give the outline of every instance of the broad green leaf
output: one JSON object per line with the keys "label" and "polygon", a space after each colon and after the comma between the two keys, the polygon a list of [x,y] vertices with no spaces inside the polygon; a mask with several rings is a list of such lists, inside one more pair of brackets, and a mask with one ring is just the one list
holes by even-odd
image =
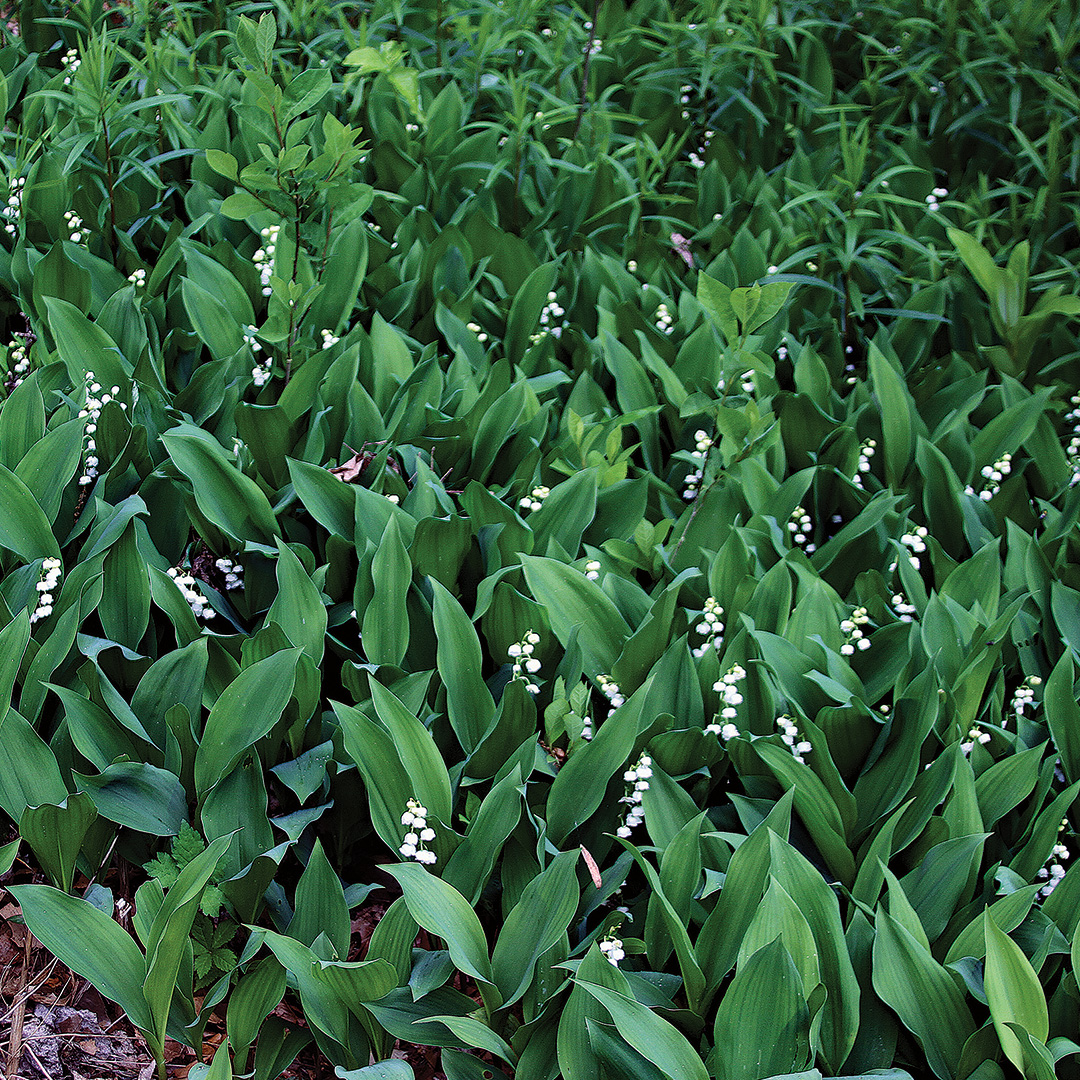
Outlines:
{"label": "broad green leaf", "polygon": [[25,609],[8,622],[0,632],[0,708],[5,714],[11,702],[12,693],[25,651],[31,636],[29,612]]}
{"label": "broad green leaf", "polygon": [[[1066,650],[1056,664],[1047,681],[1044,693],[1044,707],[1047,721],[1068,780],[1073,782],[1080,778],[1080,703],[1074,690],[1074,678],[1075,672],[1072,654]],[[0,692],[0,703],[4,698]]]}
{"label": "broad green leaf", "polygon": [[563,646],[567,647],[573,634],[577,633],[586,669],[591,674],[610,673],[630,635],[630,628],[611,599],[592,581],[577,569],[553,559],[523,554],[521,562],[529,588],[538,603],[545,608],[553,631]]}
{"label": "broad green leaf", "polygon": [[61,803],[69,794],[53,752],[32,727],[15,709],[9,707],[0,723],[0,806],[15,821],[19,821],[27,806]]}
{"label": "broad green leaf", "polygon": [[96,817],[97,812],[91,799],[82,792],[69,796],[59,805],[49,804],[26,808],[19,822],[19,832],[33,850],[35,855],[56,886],[66,893],[71,891],[76,861],[86,834]]}
{"label": "broad green leaf", "polygon": [[897,1013],[904,1024],[919,1039],[933,1073],[943,1080],[949,1080],[956,1075],[962,1047],[975,1028],[970,1011],[952,977],[906,929],[879,906],[876,918],[876,934],[873,947],[873,986],[878,995]]}
{"label": "broad green leaf", "polygon": [[367,803],[373,826],[381,839],[392,851],[397,851],[406,831],[400,820],[413,793],[413,783],[399,759],[393,740],[387,732],[358,709],[332,700],[331,705],[342,729],[346,752],[358,766],[366,787]]}
{"label": "broad green leaf", "polygon": [[[400,883],[410,915],[422,928],[444,940],[457,967],[494,991],[493,978],[485,937],[477,915],[462,895],[454,888],[415,863],[403,863],[385,868]],[[497,992],[491,996],[497,1000]]]}
{"label": "broad green leaf", "polygon": [[396,517],[390,516],[371,564],[371,576],[374,587],[373,598],[362,613],[361,636],[365,653],[370,662],[381,665],[400,666],[408,648],[410,629],[406,598],[412,579],[412,563],[402,539]]}
{"label": "broad green leaf", "polygon": [[413,784],[413,792],[423,805],[439,820],[449,822],[452,816],[451,785],[445,764],[431,733],[420,720],[409,711],[394,694],[372,678],[369,684],[376,713],[389,731],[399,758]]}
{"label": "broad green leaf", "polygon": [[316,665],[321,664],[324,652],[327,622],[327,612],[322,602],[318,588],[311,580],[297,556],[279,537],[275,537],[278,553],[276,573],[278,592],[266,616],[266,623],[275,622],[281,627],[293,645],[302,649]]}
{"label": "broad green leaf", "polygon": [[444,586],[434,579],[429,579],[433,595],[433,615],[435,631],[438,639],[437,662],[439,673],[446,688],[449,719],[454,731],[466,752],[471,753],[483,738],[494,716],[495,704],[482,676],[483,657],[476,631],[461,605]]}
{"label": "broad green leaf", "polygon": [[18,555],[28,563],[49,557],[60,558],[60,550],[48,519],[26,484],[12,471],[0,465],[0,546]]}
{"label": "broad green leaf", "polygon": [[200,795],[208,792],[248,748],[270,731],[280,718],[292,694],[297,663],[302,650],[295,648],[278,652],[245,668],[228,684],[210,710],[195,759],[195,782]]}
{"label": "broad green leaf", "polygon": [[174,774],[146,763],[134,761],[121,761],[109,765],[98,775],[72,774],[81,789],[88,794],[102,817],[140,832],[155,836],[176,836],[187,817],[187,799],[182,785]]}
{"label": "broad green leaf", "polygon": [[144,958],[134,941],[115,921],[88,902],[45,885],[11,886],[9,890],[20,905],[27,927],[44,947],[75,973],[85,978],[105,997],[119,1004],[133,1023],[149,1036],[153,1030],[152,1016],[142,993],[145,970]]}
{"label": "broad green leaf", "polygon": [[536,962],[567,930],[577,909],[580,895],[576,872],[579,852],[567,851],[558,855],[549,866],[526,885],[521,897],[504,922],[492,955],[492,967],[495,982],[503,998],[502,1009],[511,1006],[529,988]]}
{"label": "broad green leaf", "polygon": [[1019,1070],[1025,1071],[1022,1047],[1015,1034],[1005,1025],[1016,1024],[1024,1028],[1033,1039],[1045,1044],[1049,1034],[1049,1020],[1046,1000],[1038,976],[1021,949],[990,917],[988,910],[984,915],[986,954],[984,985],[992,1020],[1006,1055]]}
{"label": "broad green leaf", "polygon": [[606,791],[613,777],[623,772],[640,730],[642,711],[650,681],[600,725],[593,739],[579,746],[567,759],[555,777],[547,803],[548,823],[548,838],[552,843],[561,844],[572,831],[590,819],[602,802]]}
{"label": "broad green leaf", "polygon": [[142,993],[153,1019],[153,1033],[158,1047],[163,1047],[171,1002],[177,986],[177,976],[186,951],[189,947],[188,937],[204,890],[231,841],[231,836],[222,836],[215,840],[182,869],[155,915],[146,940],[146,973]]}
{"label": "broad green leaf", "polygon": [[191,481],[199,509],[207,518],[240,544],[250,540],[269,546],[280,532],[267,497],[254,481],[241,472],[233,460],[213,437],[200,429],[186,423],[178,425],[161,436],[174,464]]}
{"label": "broad green leaf", "polygon": [[287,933],[309,947],[321,933],[325,933],[340,959],[346,959],[349,951],[350,931],[349,912],[340,880],[328,862],[321,841],[317,839],[306,866],[296,887],[294,915]]}
{"label": "broad green leaf", "polygon": [[229,999],[226,1015],[228,1037],[239,1059],[243,1061],[243,1055],[255,1040],[264,1019],[273,1011],[283,998],[286,987],[285,969],[272,957],[266,957],[239,977],[238,981]]}
{"label": "broad green leaf", "polygon": [[608,1011],[620,1034],[631,1046],[668,1075],[685,1080],[707,1080],[708,1075],[698,1053],[675,1027],[632,997],[591,982],[576,981],[575,985],[579,986],[592,996]]}
{"label": "broad green leaf", "polygon": [[810,1016],[799,973],[781,938],[777,936],[773,941],[757,950],[740,964],[719,1005],[714,1024],[714,1047],[724,1077],[733,1080],[757,1080],[798,1071],[810,1063]]}

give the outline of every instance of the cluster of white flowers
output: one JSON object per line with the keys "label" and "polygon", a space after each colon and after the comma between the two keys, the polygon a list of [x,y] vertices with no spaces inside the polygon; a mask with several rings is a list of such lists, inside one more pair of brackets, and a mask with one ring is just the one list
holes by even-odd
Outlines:
{"label": "cluster of white flowers", "polygon": [[908,623],[913,622],[913,616],[917,613],[917,609],[915,605],[908,602],[906,598],[902,592],[898,592],[893,595],[891,600],[893,611],[899,618],[901,622]]}
{"label": "cluster of white flowers", "polygon": [[62,61],[65,71],[65,76],[63,80],[63,85],[68,86],[71,84],[73,78],[81,65],[81,60],[76,49],[71,47],[63,56]]}
{"label": "cluster of white flowers", "polygon": [[615,937],[605,937],[599,943],[599,948],[606,958],[612,965],[617,967],[620,960],[625,959],[625,954],[622,940]]}
{"label": "cluster of white flowers", "polygon": [[804,762],[806,754],[812,750],[811,744],[801,736],[794,721],[790,716],[782,715],[775,720],[776,728],[781,732],[781,741],[790,748],[796,761]]}
{"label": "cluster of white flowers", "polygon": [[[96,431],[102,408],[120,393],[120,386],[113,386],[109,392],[102,392],[102,388],[92,371],[87,371],[86,376],[85,403],[78,415],[80,419],[85,418],[84,437],[84,470],[78,482],[82,486],[90,485],[98,475],[99,460],[96,445]],[[120,408],[126,411],[127,407],[126,403],[120,402]]]}
{"label": "cluster of white flowers", "polygon": [[405,123],[405,129],[407,133],[413,134],[418,133],[420,129],[419,125],[415,123]]}
{"label": "cluster of white flowers", "polygon": [[83,220],[73,210],[69,210],[64,213],[64,218],[66,225],[69,230],[69,240],[76,244],[81,244],[85,238],[86,234],[83,225]]}
{"label": "cluster of white flowers", "polygon": [[[735,723],[738,713],[737,706],[743,703],[744,699],[738,688],[738,683],[746,679],[746,672],[740,664],[735,664],[712,686],[720,695],[721,709],[717,720],[707,725],[706,730],[721,737],[725,742],[739,734],[739,729]],[[725,720],[724,725],[719,724],[719,720]]]}
{"label": "cluster of white flowers", "polygon": [[840,650],[843,655],[850,656],[854,654],[856,650],[864,651],[870,648],[871,642],[864,634],[862,627],[867,625],[870,620],[866,607],[857,607],[852,613],[849,619],[841,621],[840,626],[841,631],[846,635],[846,639]]}
{"label": "cluster of white flowers", "polygon": [[322,349],[327,350],[331,348],[339,342],[340,338],[334,335],[331,330],[325,328],[320,331],[320,335],[322,339]]}
{"label": "cluster of white flowers", "polygon": [[136,268],[127,278],[128,282],[134,285],[137,293],[141,289],[145,288],[147,277],[146,270],[142,268]]}
{"label": "cluster of white flowers", "polygon": [[468,322],[466,326],[477,338],[480,343],[484,343],[488,341],[489,337],[483,330],[480,324],[473,322]]}
{"label": "cluster of white flowers", "polygon": [[674,320],[673,316],[665,303],[661,302],[654,313],[655,317],[655,324],[656,329],[668,335],[672,334]]}
{"label": "cluster of white flowers", "polygon": [[[948,189],[943,187],[935,187],[930,194],[925,197],[928,212],[937,212],[940,208],[939,199],[946,198],[949,194]],[[935,87],[931,86],[931,91],[936,92]]]}
{"label": "cluster of white flowers", "polygon": [[12,378],[12,389],[20,384],[30,369],[29,347],[25,340],[20,341],[16,338],[12,338],[7,347],[7,357]]}
{"label": "cluster of white flowers", "polygon": [[195,578],[187,571],[181,567],[170,567],[166,572],[174,581],[190,606],[194,615],[198,618],[208,621],[214,617],[214,612],[207,599],[197,587]]}
{"label": "cluster of white flowers", "polygon": [[558,302],[557,294],[552,291],[547,294],[547,301],[540,315],[540,330],[530,336],[530,343],[535,344],[548,334],[557,339],[561,337],[563,330],[569,323],[562,318],[565,313],[564,309]]}
{"label": "cluster of white flowers", "polygon": [[[928,531],[926,527],[920,526],[910,533],[903,534],[900,539],[901,544],[909,549],[909,561],[914,568],[919,569],[921,564],[918,555],[924,553],[927,549],[926,540],[928,536]],[[892,569],[896,568],[894,563]]]}
{"label": "cluster of white flowers", "polygon": [[519,500],[519,508],[535,511],[541,508],[545,499],[550,495],[550,488],[543,485],[538,485],[532,489],[530,493]]}
{"label": "cluster of white flowers", "polygon": [[699,464],[686,476],[683,498],[691,502],[698,493],[699,487],[704,475],[705,462],[709,451],[713,445],[713,439],[704,430],[700,429],[695,432],[695,450],[691,451],[691,455]]}
{"label": "cluster of white flowers", "polygon": [[[1039,870],[1037,876],[1041,879],[1046,880],[1046,884],[1038,891],[1043,898],[1050,896],[1056,887],[1065,875],[1066,871],[1064,864],[1070,857],[1070,852],[1066,845],[1060,841],[1054,845],[1050,859],[1047,864]],[[1064,830],[1067,824],[1067,819],[1063,819],[1058,829],[1059,834]]]}
{"label": "cluster of white flowers", "polygon": [[976,742],[982,745],[989,743],[991,738],[990,733],[985,731],[977,724],[974,724],[968,733],[967,741],[961,742],[961,751],[965,757],[970,755]]}
{"label": "cluster of white flowers", "polygon": [[1070,486],[1080,483],[1080,392],[1070,396],[1070,403],[1073,407],[1064,416],[1065,423],[1072,423],[1072,432],[1065,451],[1068,462],[1073,471]]}
{"label": "cluster of white flowers", "polygon": [[877,443],[875,439],[869,438],[862,442],[860,446],[856,473],[853,478],[854,485],[862,490],[863,487],[862,475],[871,472],[871,459],[876,452]]}
{"label": "cluster of white flowers", "polygon": [[[689,163],[696,169],[701,169],[705,167],[706,162],[703,156],[706,152],[715,133],[712,129],[707,129],[704,133],[703,139],[696,152],[692,151],[688,154]],[[683,110],[683,119],[688,118],[689,114],[687,110]]]}
{"label": "cluster of white flowers", "polygon": [[[261,362],[257,360],[250,372],[255,386],[260,388],[272,379],[272,361],[268,358]],[[243,339],[244,344],[248,346],[252,353],[256,354],[262,351],[262,344],[256,339],[257,327],[249,326],[244,329]]]}
{"label": "cluster of white flowers", "polygon": [[256,251],[253,256],[253,261],[260,275],[263,296],[268,297],[273,293],[270,283],[272,274],[277,237],[280,230],[280,225],[271,225],[260,230],[260,235],[263,240],[263,246]]}
{"label": "cluster of white flowers", "polygon": [[53,612],[54,592],[62,573],[61,559],[49,557],[43,560],[41,574],[39,580],[36,584],[37,598],[35,609],[30,616],[30,622],[33,623],[49,616]]}
{"label": "cluster of white flowers", "polygon": [[1011,472],[1011,454],[1006,453],[991,465],[983,466],[980,472],[984,482],[981,489],[977,490],[971,485],[965,486],[965,494],[976,496],[984,502],[989,502],[1000,490],[1002,480]]}
{"label": "cluster of white flowers", "polygon": [[644,820],[644,811],[642,803],[644,791],[649,789],[649,780],[652,776],[652,758],[643,752],[636,763],[624,773],[623,778],[627,786],[626,793],[619,801],[629,807],[623,824],[617,828],[617,835],[623,838],[628,838],[634,828]]}
{"label": "cluster of white flowers", "polygon": [[433,865],[437,860],[436,854],[423,845],[435,839],[435,831],[427,825],[427,810],[418,800],[410,798],[407,803],[407,808],[401,818],[401,824],[409,828],[399,849],[400,854],[425,865]]}
{"label": "cluster of white flowers", "polygon": [[591,39],[588,51],[589,56],[594,56],[602,51],[602,42],[600,38],[594,38]]}
{"label": "cluster of white flowers", "polygon": [[224,575],[226,589],[231,591],[243,588],[243,568],[240,563],[226,557],[222,557],[215,560],[215,566]]}
{"label": "cluster of white flowers", "polygon": [[6,204],[0,214],[0,218],[4,223],[4,230],[10,235],[15,235],[17,230],[17,223],[21,216],[21,204],[22,192],[25,185],[25,177],[16,177],[11,180],[9,192]]}
{"label": "cluster of white flowers", "polygon": [[541,670],[541,662],[532,655],[536,646],[540,641],[540,636],[530,629],[519,642],[510,645],[507,651],[509,656],[513,661],[513,678],[523,680],[527,691],[533,694],[539,694],[540,686],[530,678]]}
{"label": "cluster of white flowers", "polygon": [[598,580],[601,568],[601,563],[597,560],[587,560],[585,568],[585,575],[588,580]]}
{"label": "cluster of white flowers", "polygon": [[792,513],[787,524],[787,528],[795,544],[802,548],[808,555],[816,551],[816,546],[810,539],[813,529],[813,524],[809,514],[803,507],[799,506]]}
{"label": "cluster of white flowers", "polygon": [[1035,698],[1035,689],[1042,684],[1042,678],[1033,675],[1026,678],[1017,688],[1011,701],[1010,707],[1017,720],[1021,719],[1028,708],[1034,710],[1038,707]]}
{"label": "cluster of white flowers", "polygon": [[725,613],[723,608],[711,594],[706,599],[700,622],[696,626],[696,630],[704,639],[702,645],[691,650],[695,658],[701,658],[711,649],[719,650],[722,643],[725,626],[720,617]]}
{"label": "cluster of white flowers", "polygon": [[[746,370],[739,378],[740,382],[739,385],[743,393],[752,395],[756,389],[753,377],[754,373],[753,370]],[[721,393],[725,391],[727,384],[726,379],[722,378],[717,382],[717,390]]]}
{"label": "cluster of white flowers", "polygon": [[625,703],[625,697],[621,692],[618,684],[613,681],[609,675],[601,673],[597,677],[601,691],[609,700],[612,709],[616,709]]}

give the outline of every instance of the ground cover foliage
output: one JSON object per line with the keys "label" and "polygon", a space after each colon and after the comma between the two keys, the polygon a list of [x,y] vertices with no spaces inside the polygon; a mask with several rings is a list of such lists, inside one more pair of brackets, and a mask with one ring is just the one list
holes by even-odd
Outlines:
{"label": "ground cover foliage", "polygon": [[[274,1078],[311,1039],[343,1077],[410,1077],[394,1040],[437,1047],[450,1080],[928,1075],[944,1078],[1077,1075],[1080,891],[1071,808],[1080,789],[1079,357],[1076,276],[1080,18],[1072,6],[1034,0],[1000,11],[950,2],[619,4],[466,3],[49,5],[29,0],[2,32],[0,309],[6,322],[0,446],[0,805],[20,831],[0,860],[33,859],[50,883],[11,887],[36,938],[127,1012],[164,1070],[166,1036],[198,1049],[211,1016],[225,1016],[227,1042],[191,1076]],[[363,951],[350,936],[350,913],[373,898],[389,904]],[[141,882],[131,905],[112,891],[121,862]],[[287,994],[307,1027],[273,1014]]]}

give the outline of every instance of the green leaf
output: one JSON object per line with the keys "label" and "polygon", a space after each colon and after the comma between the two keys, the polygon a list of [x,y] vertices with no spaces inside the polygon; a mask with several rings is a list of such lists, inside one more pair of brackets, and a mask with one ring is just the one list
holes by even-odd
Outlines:
{"label": "green leaf", "polygon": [[531,983],[536,962],[567,930],[577,910],[580,894],[576,873],[579,852],[567,851],[558,855],[547,868],[531,880],[522,892],[521,898],[505,919],[492,955],[492,967],[495,982],[502,996],[502,1008],[507,1008],[523,995]]}
{"label": "green leaf", "polygon": [[99,775],[73,774],[81,790],[87,792],[102,817],[140,832],[155,836],[175,836],[187,817],[187,799],[183,786],[173,773],[141,762],[123,761],[108,765]]}
{"label": "green leaf", "polygon": [[29,612],[23,608],[0,632],[0,710],[6,713],[11,701],[14,685],[19,672],[23,657],[31,636]]}
{"label": "green leaf", "polygon": [[13,820],[19,821],[27,805],[60,804],[69,794],[53,752],[32,727],[15,709],[9,707],[0,723],[0,805]]}
{"label": "green leaf", "polygon": [[374,664],[400,666],[408,648],[410,629],[406,598],[412,579],[412,563],[403,541],[396,517],[390,516],[371,564],[371,576],[374,586],[373,598],[362,614],[361,635],[366,656]]}
{"label": "green leaf", "polygon": [[233,838],[227,835],[216,839],[183,869],[154,916],[146,940],[146,975],[142,987],[142,993],[153,1020],[153,1034],[156,1046],[163,1048],[170,1007],[177,984],[177,977],[189,943],[189,935],[202,893]]}
{"label": "green leaf", "polygon": [[1005,1025],[1016,1024],[1024,1028],[1033,1039],[1045,1044],[1049,1034],[1049,1018],[1046,1000],[1038,976],[1022,950],[990,917],[988,910],[984,915],[986,954],[984,986],[992,1020],[1005,1054],[1021,1072],[1025,1071],[1023,1050],[1015,1034]]}
{"label": "green leaf", "polygon": [[206,517],[241,545],[249,539],[270,546],[280,531],[267,497],[254,481],[239,471],[235,463],[213,437],[192,425],[183,422],[161,436],[174,464],[191,481],[199,509]]}
{"label": "green leaf", "polygon": [[800,975],[780,936],[757,950],[739,967],[718,1008],[714,1026],[715,1052],[725,1080],[753,1080],[796,1072],[810,1064],[810,1017]]}
{"label": "green leaf", "polygon": [[594,998],[608,1011],[620,1034],[632,1047],[668,1075],[683,1080],[708,1080],[708,1074],[697,1052],[676,1028],[648,1008],[629,996],[591,982],[575,980],[575,985],[581,987]]}
{"label": "green leaf", "polygon": [[590,819],[601,804],[612,777],[623,771],[638,735],[646,695],[651,683],[651,678],[623,705],[612,713],[597,730],[594,738],[580,746],[570,755],[555,777],[547,803],[548,823],[548,839],[557,845],[562,843],[572,831]]}
{"label": "green leaf", "polygon": [[205,152],[207,162],[214,171],[236,182],[238,175],[238,163],[234,156],[219,149],[210,147]]}
{"label": "green leaf", "polygon": [[296,888],[294,915],[287,932],[305,945],[311,946],[320,933],[325,933],[340,960],[346,959],[349,951],[350,931],[349,912],[341,883],[326,857],[321,841],[317,839]]}
{"label": "green leaf", "polygon": [[294,648],[278,652],[245,668],[224,689],[210,710],[195,760],[195,782],[200,795],[205,794],[227,773],[246,750],[271,730],[280,718],[292,694],[300,648]]}
{"label": "green leaf", "polygon": [[449,720],[466,753],[471,753],[481,741],[494,716],[495,704],[482,676],[483,657],[476,631],[460,603],[436,579],[428,579],[432,588],[434,628],[438,639],[437,663],[439,672],[446,689]]}
{"label": "green leaf", "polygon": [[[1074,691],[1075,670],[1071,651],[1065,650],[1047,680],[1043,700],[1046,718],[1067,778],[1070,784],[1080,778],[1080,704]],[[0,692],[0,704],[4,697]]]}
{"label": "green leaf", "polygon": [[538,603],[545,608],[553,631],[564,648],[568,646],[572,635],[576,635],[587,671],[591,674],[610,673],[630,635],[630,629],[613,602],[594,581],[587,579],[581,571],[555,559],[523,555],[521,562],[529,588]]}
{"label": "green leaf", "polygon": [[27,808],[19,821],[19,832],[29,845],[54,884],[66,893],[71,891],[76,861],[86,834],[98,814],[88,795],[80,793],[69,796],[59,805],[49,804]]}
{"label": "green leaf", "polygon": [[1004,275],[1004,271],[996,265],[988,252],[973,238],[956,228],[947,228],[947,234],[968,270],[988,297],[992,300]]}
{"label": "green leaf", "polygon": [[441,754],[430,732],[420,720],[410,712],[394,694],[372,678],[369,682],[374,707],[380,719],[389,731],[400,761],[413,784],[413,793],[428,810],[441,821],[450,822],[452,814],[451,785],[449,776]]}
{"label": "green leaf", "polygon": [[873,986],[878,995],[897,1013],[904,1024],[920,1040],[932,1071],[943,1080],[948,1080],[957,1075],[962,1047],[976,1028],[971,1013],[952,977],[905,928],[879,906],[876,918],[876,934],[873,947]]}
{"label": "green leaf", "polygon": [[105,997],[119,1004],[131,1021],[149,1036],[153,1031],[152,1016],[142,993],[145,969],[144,958],[132,938],[111,918],[86,901],[44,885],[11,886],[9,890],[20,905],[27,926],[38,941],[72,971],[85,978]]}
{"label": "green leaf", "polygon": [[299,559],[279,537],[275,537],[278,550],[277,571],[278,593],[266,616],[266,624],[273,622],[280,626],[294,646],[301,648],[317,666],[323,660],[327,622],[327,613],[320,596],[319,590],[308,575]]}
{"label": "green leaf", "polygon": [[274,957],[266,957],[240,977],[229,999],[226,1015],[228,1037],[239,1060],[243,1061],[244,1055],[257,1036],[263,1020],[273,1011],[283,998],[286,987],[285,970]]}
{"label": "green leaf", "polygon": [[0,546],[20,556],[24,561],[29,562],[48,557],[60,558],[60,550],[48,519],[29,488],[15,473],[0,464]]}
{"label": "green leaf", "polygon": [[494,990],[493,976],[485,938],[479,919],[468,902],[457,890],[416,863],[401,863],[384,869],[400,883],[410,915],[420,927],[443,939],[457,968]]}

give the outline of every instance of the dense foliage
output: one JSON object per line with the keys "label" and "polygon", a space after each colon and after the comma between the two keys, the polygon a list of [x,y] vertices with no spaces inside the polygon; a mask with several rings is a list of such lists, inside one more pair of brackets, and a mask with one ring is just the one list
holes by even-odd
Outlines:
{"label": "dense foliage", "polygon": [[[344,1077],[410,1077],[394,1041],[439,1046],[449,1080],[511,1075],[521,1080],[747,1080],[784,1075],[1078,1076],[1080,870],[1069,867],[1080,772],[1080,357],[1075,290],[1080,159],[1080,15],[1072,4],[867,3],[596,1],[591,10],[527,0],[379,0],[369,9],[326,1],[253,5],[25,1],[1,32],[3,397],[0,409],[0,804],[23,838],[0,853],[6,869],[22,843],[52,883],[11,888],[39,941],[125,1009],[163,1068],[166,1035],[198,1048],[212,1012],[227,1016],[228,1039],[203,1075],[273,1080],[311,1037]],[[139,870],[132,937],[115,917],[111,870],[123,861]],[[381,897],[389,905],[369,942],[351,936],[350,911]],[[271,1014],[286,993],[304,1010],[306,1030]]]}

